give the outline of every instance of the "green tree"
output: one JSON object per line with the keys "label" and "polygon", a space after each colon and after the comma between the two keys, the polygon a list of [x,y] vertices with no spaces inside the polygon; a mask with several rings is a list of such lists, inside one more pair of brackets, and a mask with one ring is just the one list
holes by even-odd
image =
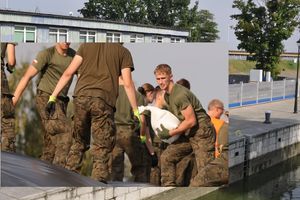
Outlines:
{"label": "green tree", "polygon": [[196,1],[193,7],[189,9],[190,0],[113,0],[90,0],[85,3],[84,8],[77,10],[86,18],[93,18],[107,20],[121,21],[125,22],[146,24],[160,26],[170,27],[189,30],[191,34],[189,41],[197,42],[210,42],[215,41],[218,37],[217,25],[213,20],[213,14],[206,10],[198,10],[199,1]]}
{"label": "green tree", "polygon": [[[43,132],[41,123],[38,112],[37,112],[35,104],[35,100],[34,85],[32,80],[28,85],[15,109],[15,129],[17,136],[17,149],[18,151],[34,157],[40,157],[42,150],[42,140]],[[20,79],[23,75],[27,69],[29,65],[28,63],[23,63],[20,68],[19,68],[12,74],[8,76],[11,91],[14,91]]]}
{"label": "green tree", "polygon": [[190,9],[188,7],[190,3],[190,0],[155,0],[157,1],[149,0],[145,0],[145,3],[147,15],[147,19],[149,20],[150,24],[158,26],[174,27],[178,27],[178,25],[182,19]]}
{"label": "green tree", "polygon": [[84,8],[77,10],[86,18],[91,18],[107,20],[138,23],[138,22],[147,23],[146,18],[146,14],[145,9],[144,2],[139,0],[89,0],[88,2],[84,3]]}
{"label": "green tree", "polygon": [[232,15],[233,19],[237,20],[237,24],[234,28],[236,37],[240,42],[237,49],[243,49],[250,53],[249,60],[256,61],[256,68],[264,70],[264,78],[265,76],[265,72],[270,71],[273,78],[276,78],[278,71],[275,66],[279,61],[280,55],[284,50],[283,41],[289,38],[299,23],[297,16],[299,15],[300,1],[298,0],[271,0],[261,1],[259,5],[254,3],[253,0],[247,0],[247,2],[240,0],[235,0],[233,4],[233,8],[237,8],[241,13]]}
{"label": "green tree", "polygon": [[194,25],[191,30],[191,36],[190,41],[201,42],[210,42],[214,41],[219,38],[218,34],[217,25],[218,24],[213,21],[213,14],[211,13],[207,10],[201,10],[196,12],[195,21]]}

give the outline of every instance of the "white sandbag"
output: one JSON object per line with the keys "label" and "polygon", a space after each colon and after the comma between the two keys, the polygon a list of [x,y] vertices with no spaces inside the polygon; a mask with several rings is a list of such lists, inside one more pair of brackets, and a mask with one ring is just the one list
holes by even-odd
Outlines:
{"label": "white sandbag", "polygon": [[[151,124],[154,131],[157,136],[158,134],[156,129],[158,128],[160,131],[161,129],[160,125],[163,124],[163,126],[169,130],[177,128],[180,123],[180,122],[177,117],[170,112],[166,110],[164,110],[154,106],[139,106],[138,108],[140,113],[144,112],[145,110],[149,110],[151,113]],[[162,140],[162,141],[170,144],[174,142],[174,141],[178,139],[179,135],[175,135],[167,139]]]}

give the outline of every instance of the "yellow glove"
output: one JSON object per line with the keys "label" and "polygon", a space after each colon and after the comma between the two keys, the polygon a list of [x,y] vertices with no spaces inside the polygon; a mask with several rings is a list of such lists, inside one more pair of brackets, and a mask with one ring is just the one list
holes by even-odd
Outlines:
{"label": "yellow glove", "polygon": [[140,135],[140,137],[141,143],[145,143],[146,141],[146,136],[144,135]]}
{"label": "yellow glove", "polygon": [[46,106],[46,112],[51,116],[53,115],[55,111],[55,107],[56,97],[54,96],[50,96],[48,102]]}
{"label": "yellow glove", "polygon": [[140,114],[138,109],[137,108],[133,110],[134,115],[139,121],[139,125],[141,128],[141,122],[142,124]]}

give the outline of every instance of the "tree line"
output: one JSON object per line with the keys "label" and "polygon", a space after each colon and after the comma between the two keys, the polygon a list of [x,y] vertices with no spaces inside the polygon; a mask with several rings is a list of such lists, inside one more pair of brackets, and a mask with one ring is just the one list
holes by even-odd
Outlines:
{"label": "tree line", "polygon": [[198,0],[190,9],[190,0],[90,0],[84,4],[84,7],[78,10],[85,18],[92,18],[96,19],[117,21],[124,22],[135,23],[158,26],[169,27],[187,30],[190,32],[189,42],[212,42],[219,38],[218,33],[217,24],[214,20],[214,15],[207,10],[199,10],[199,4]]}

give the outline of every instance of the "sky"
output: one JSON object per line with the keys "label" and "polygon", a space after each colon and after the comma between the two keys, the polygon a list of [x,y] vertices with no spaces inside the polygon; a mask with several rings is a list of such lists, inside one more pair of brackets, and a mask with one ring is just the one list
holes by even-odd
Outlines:
{"label": "sky", "polygon": [[[47,13],[65,15],[69,15],[70,12],[72,12],[74,16],[82,16],[76,11],[84,6],[84,2],[86,2],[89,0],[0,0],[0,8],[3,9],[7,8],[13,10],[28,11],[33,12],[37,11],[43,13]],[[236,50],[239,43],[235,36],[232,28],[229,28],[234,25],[236,22],[230,19],[230,15],[238,13],[238,10],[233,9],[232,6],[233,0],[199,0],[199,9],[206,9],[213,13],[215,18],[214,20],[218,25],[219,35],[220,39],[217,41],[228,43],[228,48],[231,50]],[[297,46],[296,42],[300,36],[298,28],[294,33],[292,37],[288,40],[284,42],[285,46],[285,51],[290,52],[297,52]],[[191,3],[193,6],[196,0],[191,0]]]}

